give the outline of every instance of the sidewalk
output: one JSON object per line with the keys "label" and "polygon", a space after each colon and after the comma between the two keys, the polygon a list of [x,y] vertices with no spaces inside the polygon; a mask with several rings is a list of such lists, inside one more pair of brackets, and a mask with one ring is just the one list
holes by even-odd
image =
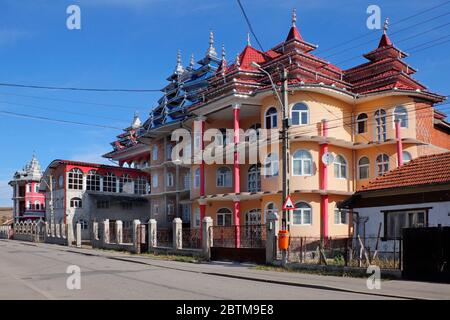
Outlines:
{"label": "sidewalk", "polygon": [[396,280],[390,280],[382,281],[380,290],[371,290],[367,288],[366,282],[366,278],[356,278],[328,276],[291,272],[284,272],[257,270],[251,267],[255,265],[224,262],[207,262],[198,264],[181,262],[160,260],[140,255],[135,255],[118,252],[81,248],[68,247],[46,244],[37,244],[37,246],[51,246],[51,248],[80,254],[97,256],[111,259],[120,260],[152,266],[180,271],[206,274],[211,275],[263,282],[274,283],[284,285],[304,287],[346,292],[361,293],[371,295],[409,299],[441,299],[450,300],[450,284],[446,284],[423,282]]}

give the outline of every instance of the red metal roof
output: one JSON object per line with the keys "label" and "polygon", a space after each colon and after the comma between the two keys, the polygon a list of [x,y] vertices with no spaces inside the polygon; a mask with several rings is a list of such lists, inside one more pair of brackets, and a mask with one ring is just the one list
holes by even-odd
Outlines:
{"label": "red metal roof", "polygon": [[408,187],[427,185],[435,184],[450,183],[450,152],[419,157],[400,167],[388,172],[384,175],[369,182],[367,186],[363,187],[361,191],[377,190],[386,189]]}

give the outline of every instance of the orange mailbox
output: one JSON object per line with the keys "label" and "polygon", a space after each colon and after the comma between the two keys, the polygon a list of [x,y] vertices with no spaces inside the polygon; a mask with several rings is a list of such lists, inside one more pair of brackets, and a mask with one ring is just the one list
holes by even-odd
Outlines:
{"label": "orange mailbox", "polygon": [[287,250],[289,246],[289,231],[285,230],[280,230],[278,234],[278,245],[280,250]]}

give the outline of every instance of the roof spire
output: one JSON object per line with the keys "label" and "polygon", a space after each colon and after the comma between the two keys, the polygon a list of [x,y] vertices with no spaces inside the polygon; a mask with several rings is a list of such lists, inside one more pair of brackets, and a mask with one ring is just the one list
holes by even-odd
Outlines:
{"label": "roof spire", "polygon": [[181,51],[182,50],[178,49],[177,56],[177,63],[175,71],[175,73],[179,75],[183,73],[184,71],[184,69],[181,62]]}
{"label": "roof spire", "polygon": [[297,16],[296,12],[296,8],[293,8],[292,13],[292,26],[294,27],[296,26]]}
{"label": "roof spire", "polygon": [[215,48],[214,47],[214,34],[212,30],[210,30],[209,39],[209,47],[207,51],[206,55],[210,57],[213,56],[217,56],[217,53]]}
{"label": "roof spire", "polygon": [[194,54],[192,52],[190,59],[189,68],[192,70],[194,68],[195,64]]}
{"label": "roof spire", "polygon": [[131,126],[132,129],[136,129],[140,127],[142,123],[141,122],[140,118],[139,117],[139,113],[140,112],[136,111],[135,110],[133,120]]}
{"label": "roof spire", "polygon": [[251,32],[247,32],[247,45],[250,46],[251,46],[251,42],[250,39],[251,41],[250,33]]}
{"label": "roof spire", "polygon": [[236,56],[236,62],[235,62],[237,67],[239,68],[240,66],[240,59],[239,52]]}
{"label": "roof spire", "polygon": [[222,46],[222,60],[225,60],[226,53],[225,49],[225,45],[223,43]]}
{"label": "roof spire", "polygon": [[389,23],[389,18],[388,16],[385,20],[383,29],[383,33],[386,34],[388,29]]}

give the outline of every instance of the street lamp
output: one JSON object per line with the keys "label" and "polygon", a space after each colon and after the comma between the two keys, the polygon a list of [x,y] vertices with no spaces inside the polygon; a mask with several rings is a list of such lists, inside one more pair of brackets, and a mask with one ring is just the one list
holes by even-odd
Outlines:
{"label": "street lamp", "polygon": [[[282,111],[282,128],[281,132],[282,138],[282,161],[283,167],[282,176],[283,182],[282,191],[283,203],[289,194],[289,180],[288,175],[289,171],[287,158],[288,158],[289,147],[288,144],[288,119],[287,115],[288,99],[288,80],[287,69],[283,66],[282,84],[281,88],[282,98],[279,94],[277,88],[274,83],[273,79],[269,72],[264,69],[256,62],[252,61],[251,65],[259,70],[268,76],[270,82],[273,90],[280,104]],[[282,221],[282,230],[287,230],[287,215],[286,210],[283,210]]]}

